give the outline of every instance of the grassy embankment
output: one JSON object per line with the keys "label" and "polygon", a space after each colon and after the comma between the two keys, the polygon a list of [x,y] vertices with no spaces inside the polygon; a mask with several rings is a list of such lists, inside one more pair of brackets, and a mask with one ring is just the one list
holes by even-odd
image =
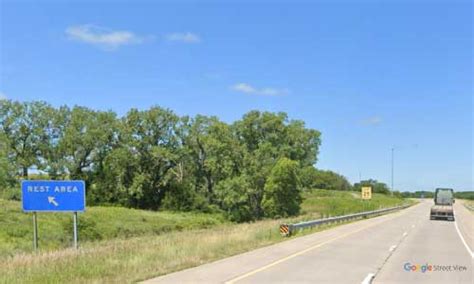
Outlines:
{"label": "grassy embankment", "polygon": [[462,201],[464,206],[469,210],[472,212],[474,212],[474,200],[466,200],[468,199]]}
{"label": "grassy embankment", "polygon": [[[148,235],[157,235],[174,231],[179,231],[191,229],[203,229],[228,222],[220,214],[157,212],[116,207],[101,207],[88,207],[85,213],[79,213],[79,220],[78,224],[80,243],[116,239],[126,239],[132,237]],[[4,200],[0,199],[0,256],[10,255],[20,252],[32,252],[32,214],[22,213],[20,202]],[[42,251],[47,250],[55,250],[71,246],[73,230],[72,213],[38,213],[39,245]]]}
{"label": "grassy embankment", "polygon": [[[82,239],[81,248],[77,251],[72,249],[46,250],[36,254],[30,252],[20,253],[18,251],[28,251],[31,246],[31,216],[21,212],[20,203],[0,200],[0,225],[0,282],[28,282],[32,283],[53,282],[129,282],[145,279],[183,269],[278,242],[283,240],[278,233],[278,225],[283,222],[289,222],[318,218],[323,215],[337,215],[394,206],[402,203],[406,200],[376,194],[372,201],[361,201],[354,192],[316,190],[306,194],[302,207],[303,215],[289,220],[267,220],[243,224],[233,224],[225,221],[220,215],[208,214],[155,212],[109,207],[91,207],[79,218],[83,225],[80,235]],[[41,239],[40,245],[44,248],[54,248],[61,247],[70,240],[71,216],[58,214],[39,214]],[[325,228],[315,228],[310,231],[321,230]]]}

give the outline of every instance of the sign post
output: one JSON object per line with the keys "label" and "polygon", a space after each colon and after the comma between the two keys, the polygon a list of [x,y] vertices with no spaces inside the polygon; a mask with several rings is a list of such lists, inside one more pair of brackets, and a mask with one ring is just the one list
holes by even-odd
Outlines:
{"label": "sign post", "polygon": [[78,234],[77,229],[78,217],[77,212],[81,212],[85,211],[85,192],[86,190],[84,181],[52,181],[26,180],[22,182],[22,204],[24,212],[33,212],[33,246],[36,251],[38,247],[38,233],[37,212],[73,212],[73,237],[74,247],[78,249]]}
{"label": "sign post", "polygon": [[38,235],[37,220],[37,216],[36,212],[33,212],[33,246],[35,251],[37,250],[38,246]]}
{"label": "sign post", "polygon": [[77,225],[77,212],[74,212],[73,219],[73,232],[74,244],[74,248],[77,249],[78,247],[78,242]]}

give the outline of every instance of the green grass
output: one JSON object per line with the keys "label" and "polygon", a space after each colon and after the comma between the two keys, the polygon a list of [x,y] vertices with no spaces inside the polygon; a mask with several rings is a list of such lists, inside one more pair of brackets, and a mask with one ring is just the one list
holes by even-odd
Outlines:
{"label": "green grass", "polygon": [[[157,235],[174,231],[209,228],[213,226],[227,222],[222,215],[218,214],[161,212],[156,212],[116,207],[99,207],[88,207],[85,213],[79,213],[79,220],[78,224],[80,243],[148,235]],[[32,250],[32,242],[33,230],[31,213],[27,214],[22,212],[20,202],[0,199],[0,256],[11,255],[21,252],[27,252]],[[38,213],[39,246],[43,250],[53,250],[71,246],[73,230],[72,213]]]}
{"label": "green grass", "polygon": [[[252,223],[236,224],[225,222],[220,215],[215,215],[188,213],[184,214],[163,212],[150,212],[120,208],[100,207],[90,207],[80,220],[88,218],[95,222],[94,228],[104,232],[100,241],[82,241],[79,251],[71,249],[61,249],[53,251],[43,250],[38,253],[19,253],[17,248],[14,255],[0,257],[0,283],[24,283],[67,282],[75,283],[132,282],[169,273],[279,242],[285,240],[279,235],[278,224],[285,222],[296,222],[325,215],[338,215],[338,213],[348,213],[394,206],[408,201],[376,194],[372,201],[360,201],[357,193],[320,190],[315,190],[305,194],[305,200],[301,207],[305,214],[294,218],[275,220],[264,220]],[[27,249],[31,244],[31,216],[20,212],[19,203],[0,201],[8,209],[0,215],[0,244],[16,239]],[[65,239],[68,233],[63,224],[71,225],[70,216],[55,214],[41,214],[43,223],[43,234],[50,233],[50,230],[62,229],[57,238],[51,239],[51,248],[63,246],[60,235]],[[11,236],[12,232],[6,233],[14,227],[29,232]],[[305,234],[330,227],[325,226],[302,232]],[[180,226],[172,225],[172,219],[179,222]],[[4,239],[4,235],[8,235],[8,239]],[[163,231],[158,228],[168,228]],[[7,224],[6,218],[10,219]]]}
{"label": "green grass", "polygon": [[302,204],[302,214],[307,214],[311,215],[315,214],[319,214],[319,217],[326,216],[336,216],[360,212],[367,211],[396,206],[404,202],[404,199],[389,196],[382,194],[373,194],[371,200],[361,200],[359,192],[353,192],[316,189],[303,194],[304,200]]}

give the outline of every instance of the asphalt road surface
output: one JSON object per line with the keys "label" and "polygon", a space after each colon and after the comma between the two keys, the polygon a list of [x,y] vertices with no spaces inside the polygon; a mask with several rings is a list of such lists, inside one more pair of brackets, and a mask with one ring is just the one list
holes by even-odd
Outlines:
{"label": "asphalt road surface", "polygon": [[474,243],[474,214],[457,202],[455,206],[456,222],[429,220],[429,211],[432,201],[426,200],[419,204],[399,212],[360,221],[336,227],[332,229],[297,238],[197,267],[170,274],[146,281],[152,283],[366,283],[474,283],[473,257]]}

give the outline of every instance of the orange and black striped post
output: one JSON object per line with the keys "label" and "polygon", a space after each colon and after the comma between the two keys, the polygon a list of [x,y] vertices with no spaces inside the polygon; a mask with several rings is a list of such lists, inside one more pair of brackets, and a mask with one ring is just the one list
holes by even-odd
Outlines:
{"label": "orange and black striped post", "polygon": [[291,233],[289,226],[290,225],[285,224],[281,224],[280,227],[280,234],[283,236],[289,236]]}

